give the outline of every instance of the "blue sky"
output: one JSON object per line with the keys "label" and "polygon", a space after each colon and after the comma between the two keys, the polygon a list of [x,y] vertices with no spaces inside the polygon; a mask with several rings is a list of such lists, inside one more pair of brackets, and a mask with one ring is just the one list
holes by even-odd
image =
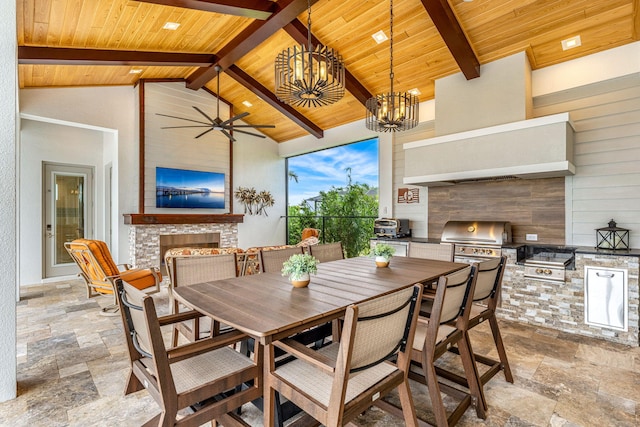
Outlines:
{"label": "blue sky", "polygon": [[347,175],[346,168],[351,168],[352,183],[368,184],[372,187],[378,187],[378,138],[332,148],[299,156],[289,158],[288,166],[290,171],[294,171],[298,177],[298,184],[293,180],[289,180],[289,205],[298,205],[302,200],[317,196],[320,191],[326,191],[332,187],[339,187],[347,185]]}

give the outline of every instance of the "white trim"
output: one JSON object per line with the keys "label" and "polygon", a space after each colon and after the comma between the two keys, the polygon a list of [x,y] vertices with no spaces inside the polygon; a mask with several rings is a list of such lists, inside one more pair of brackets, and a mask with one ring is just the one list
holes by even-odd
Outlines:
{"label": "white trim", "polygon": [[546,175],[558,176],[559,172],[563,172],[567,175],[571,175],[575,174],[575,165],[567,161],[556,162],[526,165],[521,165],[509,167],[469,171],[463,171],[450,173],[418,176],[406,177],[402,179],[404,184],[424,185],[427,183],[432,183],[471,179],[479,179],[504,176],[531,177],[543,177]]}
{"label": "white trim", "polygon": [[39,116],[27,113],[20,113],[20,118],[30,120],[61,125],[66,126],[75,127],[98,131],[107,132],[117,132],[117,129],[113,129],[81,123],[74,122],[52,118]]}

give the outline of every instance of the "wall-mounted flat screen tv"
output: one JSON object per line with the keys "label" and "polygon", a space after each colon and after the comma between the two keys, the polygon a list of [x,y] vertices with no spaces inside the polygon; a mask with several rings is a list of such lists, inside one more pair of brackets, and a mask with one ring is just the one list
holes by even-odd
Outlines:
{"label": "wall-mounted flat screen tv", "polygon": [[156,208],[194,208],[225,209],[225,177],[224,173],[156,167]]}

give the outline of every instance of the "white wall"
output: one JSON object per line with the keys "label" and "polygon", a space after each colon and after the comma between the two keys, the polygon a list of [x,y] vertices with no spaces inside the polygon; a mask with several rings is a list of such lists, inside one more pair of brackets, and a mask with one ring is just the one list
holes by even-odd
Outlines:
{"label": "white wall", "polygon": [[[240,187],[252,187],[259,191],[270,191],[275,200],[275,205],[267,209],[267,216],[261,215],[244,215],[244,222],[238,225],[238,246],[244,249],[254,246],[280,245],[286,243],[286,219],[282,217],[286,214],[286,198],[285,187],[286,183],[285,168],[285,160],[278,155],[278,144],[270,139],[262,139],[248,136],[233,143],[234,173],[234,190]],[[240,214],[244,213],[244,206],[235,199],[234,204],[234,213]]]}
{"label": "white wall", "polygon": [[132,183],[138,183],[138,152],[137,113],[136,101],[137,91],[129,86],[117,87],[38,88],[20,90],[20,110],[23,117],[29,117],[42,121],[57,122],[67,126],[89,128],[104,132],[115,132],[115,136],[106,137],[112,146],[117,145],[117,156],[112,156],[116,183],[123,183],[123,187],[115,193],[118,197],[112,201],[114,208],[113,222],[118,224],[112,237],[112,253],[117,263],[125,263],[129,261],[128,242],[128,228],[124,226],[123,213],[137,212],[138,192],[129,190]]}
{"label": "white wall", "polygon": [[[43,264],[35,254],[43,254],[42,240],[43,236],[43,199],[42,195],[43,185],[43,161],[55,163],[89,166],[94,167],[94,200],[98,202],[104,198],[103,132],[94,130],[24,119],[21,121],[20,184],[22,190],[19,206],[21,222],[19,230],[20,250],[20,259],[24,261],[19,268],[19,276],[22,284],[39,283],[43,277]],[[104,212],[100,209],[94,208],[93,222],[96,238],[104,240]],[[97,202],[95,206],[103,206]]]}
{"label": "white wall", "polygon": [[16,317],[17,263],[17,200],[17,129],[19,119],[17,113],[17,89],[18,85],[16,27],[16,2],[4,2],[0,10],[0,78],[0,140],[0,260],[0,279],[0,350],[0,402],[16,397]]}

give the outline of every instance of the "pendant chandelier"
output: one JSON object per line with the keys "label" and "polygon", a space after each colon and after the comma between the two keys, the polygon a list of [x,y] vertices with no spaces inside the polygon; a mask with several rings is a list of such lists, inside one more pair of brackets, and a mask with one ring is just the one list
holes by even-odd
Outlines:
{"label": "pendant chandelier", "polygon": [[314,107],[332,104],[344,97],[345,87],[345,73],[343,60],[339,53],[328,47],[318,43],[314,49],[312,45],[311,24],[311,0],[308,0],[308,45],[302,44],[282,51],[277,57],[275,63],[275,93],[278,99],[289,105],[307,107]]}
{"label": "pendant chandelier", "polygon": [[393,0],[390,0],[390,92],[376,95],[368,99],[366,103],[366,127],[371,130],[379,132],[394,132],[407,130],[417,126],[419,118],[419,101],[417,96],[407,92],[394,92],[393,53]]}

